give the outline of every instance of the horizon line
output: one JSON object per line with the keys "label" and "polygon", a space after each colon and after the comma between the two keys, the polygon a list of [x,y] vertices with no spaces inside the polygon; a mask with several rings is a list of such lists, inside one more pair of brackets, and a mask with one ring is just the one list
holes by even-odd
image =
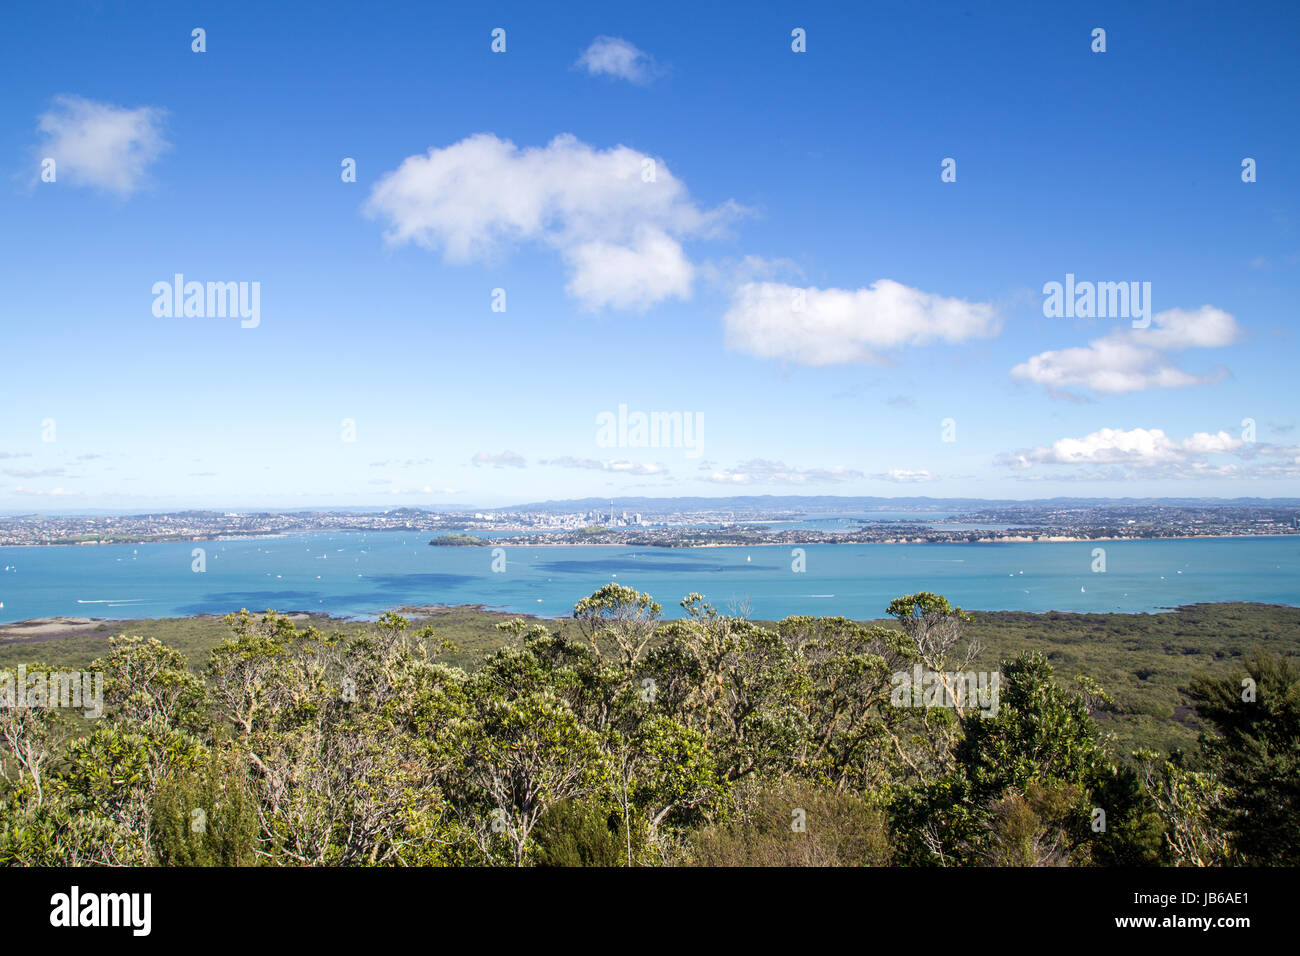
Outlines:
{"label": "horizon line", "polygon": [[[1287,507],[1300,506],[1300,497],[1273,497],[1239,496],[1235,497],[1201,496],[1182,497],[1162,496],[1084,497],[1060,495],[1040,498],[984,498],[974,497],[892,496],[801,494],[780,495],[771,493],[758,495],[707,496],[697,495],[667,496],[621,496],[624,501],[664,503],[685,502],[708,503],[782,501],[793,503],[804,501],[903,503],[974,503],[996,505],[1027,505],[1066,502],[1107,504],[1180,503],[1215,504],[1254,503]],[[586,496],[578,498],[559,498],[492,506],[464,504],[377,504],[277,506],[271,505],[242,506],[238,508],[223,506],[183,506],[149,510],[140,507],[36,510],[0,512],[0,518],[17,518],[33,516],[51,516],[74,517],[101,514],[139,515],[197,513],[249,514],[311,512],[342,514],[372,512],[414,511],[432,513],[447,513],[516,511],[596,502],[617,502],[619,497]]]}

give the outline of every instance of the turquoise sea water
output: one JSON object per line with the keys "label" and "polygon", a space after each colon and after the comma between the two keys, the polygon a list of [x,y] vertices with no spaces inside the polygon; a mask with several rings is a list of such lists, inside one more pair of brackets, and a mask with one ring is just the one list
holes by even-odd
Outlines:
{"label": "turquoise sea water", "polygon": [[[879,618],[893,597],[922,590],[936,591],[968,609],[1099,612],[1143,612],[1196,602],[1237,601],[1300,604],[1300,537],[1162,540],[1128,542],[806,546],[806,572],[794,573],[790,546],[685,549],[565,546],[505,548],[505,572],[492,572],[493,549],[429,547],[427,534],[393,533],[311,534],[279,538],[191,543],[0,548],[0,623],[59,615],[113,618],[163,617],[264,609],[321,611],[341,616],[370,616],[404,604],[476,604],[544,616],[566,616],[576,601],[610,580],[652,593],[668,616],[679,616],[678,600],[696,590],[719,608],[747,600],[752,617],[770,619],[797,613]],[[1106,548],[1106,573],[1091,571],[1095,547]],[[206,551],[206,572],[192,571],[194,548]]]}

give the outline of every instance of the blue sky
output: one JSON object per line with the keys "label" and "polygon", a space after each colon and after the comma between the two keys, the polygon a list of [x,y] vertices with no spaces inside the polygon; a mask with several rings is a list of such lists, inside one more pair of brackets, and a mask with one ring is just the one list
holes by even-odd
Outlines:
{"label": "blue sky", "polygon": [[[567,5],[563,16],[528,3],[417,10],[390,4],[52,4],[9,10],[0,39],[6,94],[0,104],[0,265],[5,353],[0,389],[0,511],[459,504],[484,506],[585,495],[831,494],[990,497],[1295,495],[1300,471],[1294,316],[1300,269],[1297,7],[1279,2],[1243,11],[1203,4],[1098,4],[1068,12],[1031,4],[912,4],[888,12],[855,5]],[[153,286],[181,272],[187,281],[259,283],[257,327],[228,316],[155,316]],[[1046,317],[1044,284],[1077,281],[1151,283],[1149,327],[1118,317]],[[603,442],[596,420],[622,406],[630,413],[681,412],[697,425],[697,448]],[[342,159],[356,160],[356,182],[341,181]],[[206,30],[206,52],[191,51],[193,28]],[[943,159],[956,160],[956,182],[941,181]],[[793,29],[806,30],[806,52],[792,51]],[[1256,182],[1241,181],[1245,157],[1256,161]],[[490,49],[496,27],[505,29],[505,53]],[[1106,30],[1106,52],[1092,52],[1096,27]],[[55,159],[55,181],[41,181],[44,158]]]}

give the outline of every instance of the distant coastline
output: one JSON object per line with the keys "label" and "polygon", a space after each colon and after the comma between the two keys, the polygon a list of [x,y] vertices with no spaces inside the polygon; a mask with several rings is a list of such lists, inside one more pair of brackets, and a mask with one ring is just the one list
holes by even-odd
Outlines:
{"label": "distant coastline", "polygon": [[875,499],[785,496],[720,498],[625,499],[619,504],[582,499],[480,511],[397,508],[389,510],[210,511],[110,515],[30,514],[0,517],[0,547],[63,545],[127,545],[270,539],[309,534],[396,533],[440,537],[445,545],[472,547],[486,539],[491,546],[606,545],[665,547],[792,545],[859,543],[984,543],[1067,542],[1300,535],[1300,499],[1050,499],[1019,501],[968,499]]}
{"label": "distant coastline", "polygon": [[[1300,532],[1252,535],[1240,534],[1221,534],[1106,537],[1060,536],[1013,536],[978,538],[963,537],[939,540],[920,538],[896,538],[876,540],[836,539],[791,542],[787,541],[755,541],[690,543],[678,545],[642,545],[669,549],[686,549],[765,547],[781,547],[815,545],[860,545],[875,544],[898,545],[921,545],[930,544],[953,545],[1000,543],[1087,543],[1091,542],[1248,539],[1300,537]],[[484,548],[499,547],[560,548],[569,547],[598,548],[622,548],[638,545],[617,542],[549,541],[535,542],[516,539],[497,539],[473,546]]]}
{"label": "distant coastline", "polygon": [[[883,538],[864,540],[848,536],[827,536],[806,540],[779,540],[695,542],[672,545],[646,542],[634,543],[616,541],[534,540],[515,537],[483,540],[482,544],[430,545],[434,546],[471,548],[512,547],[582,547],[587,548],[640,546],[688,549],[732,547],[778,547],[818,545],[906,544],[1071,543],[1133,541],[1250,539],[1300,537],[1300,530],[1254,534],[1177,534],[1132,536],[1030,535],[972,536],[979,532],[961,532],[950,537]],[[100,547],[224,541],[273,540],[309,535],[376,533],[363,530],[333,531],[304,529],[299,531],[239,535],[225,534],[209,536],[140,538],[87,541],[56,541],[27,544],[0,544],[0,549],[26,549],[72,547]]]}

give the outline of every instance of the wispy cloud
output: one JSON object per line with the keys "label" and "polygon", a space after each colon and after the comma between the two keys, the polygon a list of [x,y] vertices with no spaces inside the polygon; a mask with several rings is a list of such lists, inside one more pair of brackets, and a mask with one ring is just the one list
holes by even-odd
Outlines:
{"label": "wispy cloud", "polygon": [[38,131],[42,137],[38,155],[55,159],[57,182],[100,189],[125,197],[146,185],[147,170],[169,146],[162,133],[164,110],[148,106],[131,109],[71,95],[62,95],[55,98],[52,108],[38,117]]}
{"label": "wispy cloud", "polygon": [[920,483],[938,480],[937,476],[926,470],[915,470],[893,469],[886,472],[874,474],[870,477],[880,480],[885,480],[898,483]]}
{"label": "wispy cloud", "polygon": [[11,477],[27,479],[41,477],[58,477],[66,475],[66,470],[60,466],[55,468],[35,469],[4,469],[3,473]]}
{"label": "wispy cloud", "polygon": [[664,465],[639,463],[623,460],[609,460],[583,459],[567,456],[559,458],[541,461],[539,464],[565,468],[593,470],[640,475],[665,475],[668,470]]}
{"label": "wispy cloud", "polygon": [[421,495],[433,495],[444,496],[459,495],[463,491],[453,488],[424,485],[417,487],[405,487],[393,486],[388,493],[392,495],[408,496]]}
{"label": "wispy cloud", "polygon": [[[1300,447],[1246,441],[1225,431],[1195,433],[1184,439],[1175,439],[1159,428],[1136,428],[1130,429],[1103,428],[1079,438],[1062,438],[1052,443],[997,456],[999,463],[1016,471],[1027,472],[1040,466],[1068,466],[1074,469],[1084,469],[1087,477],[1097,479],[1121,479],[1134,473],[1171,478],[1208,477],[1300,477]],[[1260,465],[1246,467],[1238,462],[1263,459]]]}
{"label": "wispy cloud", "polygon": [[489,465],[497,468],[508,467],[525,468],[527,463],[524,457],[512,451],[505,451],[499,454],[493,454],[485,452],[478,452],[470,459],[475,466]]}
{"label": "wispy cloud", "polygon": [[602,75],[624,80],[637,85],[646,85],[662,73],[662,69],[649,54],[641,50],[628,41],[618,37],[598,36],[581,55],[575,65],[584,69],[591,75]]}
{"label": "wispy cloud", "polygon": [[1204,375],[1194,375],[1175,366],[1169,353],[1196,348],[1209,349],[1231,345],[1241,338],[1242,333],[1233,316],[1208,304],[1197,310],[1172,309],[1153,315],[1151,327],[1144,329],[1126,328],[1089,342],[1088,346],[1043,352],[1014,367],[1011,373],[1014,378],[1043,385],[1055,394],[1070,386],[1082,386],[1096,392],[1114,394],[1158,388],[1177,388],[1218,381],[1227,375],[1222,367]]}
{"label": "wispy cloud", "polygon": [[863,478],[862,472],[838,466],[827,468],[803,468],[786,465],[783,461],[753,459],[739,464],[734,469],[710,471],[703,479],[716,484],[736,485],[765,484],[802,485],[820,483],[838,483]]}

